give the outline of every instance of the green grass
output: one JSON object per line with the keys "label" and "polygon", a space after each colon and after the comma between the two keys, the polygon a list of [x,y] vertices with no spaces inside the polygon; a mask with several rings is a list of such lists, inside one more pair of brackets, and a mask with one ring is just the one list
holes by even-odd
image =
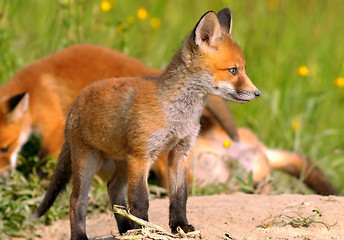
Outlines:
{"label": "green grass", "polygon": [[[68,187],[66,192],[60,195],[52,208],[42,217],[34,223],[30,222],[33,211],[40,203],[47,187],[48,187],[51,170],[55,168],[56,162],[54,159],[50,160],[46,166],[44,166],[42,170],[50,173],[47,179],[40,179],[36,172],[35,159],[27,158],[26,163],[30,166],[34,166],[29,169],[22,167],[20,170],[12,172],[10,176],[6,178],[0,178],[0,239],[8,239],[12,237],[19,237],[29,239],[40,236],[34,231],[39,229],[44,224],[49,224],[58,219],[67,219],[69,212],[69,201],[70,187]],[[111,208],[106,195],[106,184],[98,176],[93,183],[92,190],[89,196],[88,206],[88,214],[96,214],[100,212],[105,212]]]}
{"label": "green grass", "polygon": [[[108,0],[114,7],[108,12],[102,12],[99,6],[101,1],[74,0],[33,0],[29,1],[11,0],[2,0],[0,6],[0,83],[6,82],[21,67],[57,50],[75,43],[93,43],[119,50],[131,56],[139,58],[148,65],[162,70],[203,13],[209,10],[217,11],[224,7],[230,7],[234,16],[233,33],[234,37],[244,50],[246,57],[248,74],[261,91],[263,95],[257,100],[245,105],[231,104],[238,125],[251,128],[267,146],[300,152],[311,158],[329,177],[340,193],[344,193],[344,147],[343,129],[344,89],[334,85],[335,78],[344,77],[344,40],[342,18],[343,10],[341,0],[324,1],[314,0],[289,1],[283,0],[250,1],[218,0],[211,1],[181,0],[152,0],[142,1]],[[0,226],[1,238],[23,234],[23,229],[28,229],[31,225],[27,222],[33,207],[37,205],[47,183],[38,180],[32,169],[14,173],[10,179],[0,180]],[[275,193],[286,192],[304,192],[301,184],[281,174],[274,173]],[[66,215],[67,202],[64,196],[55,206],[43,222],[47,222]],[[141,6],[148,11],[148,18],[142,21],[137,19],[136,12]],[[161,26],[155,30],[148,25],[152,17],[161,19]],[[303,65],[307,66],[310,74],[302,77],[297,74],[298,67]],[[106,202],[106,195],[100,193],[105,187],[93,194]],[[300,123],[299,128],[293,131],[292,126],[296,120]],[[128,23],[128,17],[134,17],[134,23]],[[27,162],[32,160],[23,158]]]}

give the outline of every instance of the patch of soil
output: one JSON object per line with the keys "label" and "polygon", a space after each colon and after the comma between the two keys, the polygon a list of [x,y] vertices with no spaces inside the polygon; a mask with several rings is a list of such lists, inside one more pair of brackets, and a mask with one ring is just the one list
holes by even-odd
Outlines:
{"label": "patch of soil", "polygon": [[[284,240],[290,239],[311,240],[319,240],[340,239],[344,240],[344,197],[325,197],[317,195],[296,195],[286,194],[273,196],[261,195],[251,195],[240,193],[236,193],[231,195],[220,195],[196,197],[189,197],[187,209],[189,222],[193,224],[197,230],[200,230],[206,240],[226,239],[223,233],[228,232],[234,237],[238,239],[242,239],[247,235],[248,239],[255,240],[259,239]],[[303,227],[295,228],[290,225],[284,225],[280,224],[264,229],[261,222],[271,216],[276,216],[283,213],[297,217],[294,213],[294,211],[305,217],[310,216],[314,214],[313,209],[318,209],[323,215],[317,220],[330,225],[337,223],[328,230],[322,223],[314,223],[307,227]],[[111,231],[117,232],[117,227],[115,221],[110,212],[108,213],[99,215],[87,220],[87,233],[90,239],[99,240],[104,239],[108,240],[115,239],[111,237]],[[168,199],[155,199],[150,202],[150,208],[149,213],[150,221],[161,226],[168,230]],[[69,221],[57,221],[53,225],[44,227],[40,232],[44,239],[58,240],[69,239]]]}

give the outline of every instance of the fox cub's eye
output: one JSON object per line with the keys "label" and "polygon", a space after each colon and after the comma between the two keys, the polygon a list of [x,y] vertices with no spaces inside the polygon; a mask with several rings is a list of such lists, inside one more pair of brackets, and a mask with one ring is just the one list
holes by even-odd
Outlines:
{"label": "fox cub's eye", "polygon": [[238,73],[238,72],[237,68],[233,67],[235,68],[231,68],[227,70],[234,75],[237,75]]}
{"label": "fox cub's eye", "polygon": [[8,152],[9,148],[9,146],[5,147],[0,148],[0,153],[4,153]]}

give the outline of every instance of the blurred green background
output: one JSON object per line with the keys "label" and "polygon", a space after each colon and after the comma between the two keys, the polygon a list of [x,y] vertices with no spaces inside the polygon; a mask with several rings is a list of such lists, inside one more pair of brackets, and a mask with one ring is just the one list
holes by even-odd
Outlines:
{"label": "blurred green background", "polygon": [[[251,79],[262,92],[262,96],[257,100],[245,105],[230,104],[239,126],[250,127],[267,146],[300,152],[309,157],[324,171],[338,190],[340,194],[344,193],[344,141],[343,133],[344,117],[344,29],[343,18],[344,6],[341,0],[301,0],[297,1],[279,0],[249,0],[245,1],[227,0],[198,1],[194,0],[130,0],[89,1],[85,0],[1,0],[0,5],[0,84],[5,83],[22,67],[36,60],[63,48],[76,43],[90,43],[106,46],[137,58],[152,67],[163,69],[186,36],[205,12],[211,10],[217,11],[224,7],[230,7],[233,15],[233,36],[243,49],[247,60],[247,72]],[[33,199],[40,199],[44,186],[37,190],[40,180],[15,173],[10,182],[1,179],[0,208],[1,219],[0,230],[4,237],[20,235],[19,227],[33,227],[26,221],[31,208],[28,204],[36,204]],[[273,193],[291,192],[296,193],[307,192],[299,182],[279,173],[272,173],[275,184]],[[55,219],[68,212],[60,208],[52,211],[45,222]],[[97,204],[103,197],[105,202],[107,197],[97,192],[93,195]],[[95,208],[104,209],[96,204]],[[21,203],[23,208],[17,209]]]}

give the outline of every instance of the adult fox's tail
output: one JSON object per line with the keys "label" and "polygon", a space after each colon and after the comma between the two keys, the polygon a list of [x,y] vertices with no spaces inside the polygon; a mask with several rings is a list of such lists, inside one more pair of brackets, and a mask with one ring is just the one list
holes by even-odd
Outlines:
{"label": "adult fox's tail", "polygon": [[265,151],[269,162],[272,169],[281,171],[302,179],[305,184],[312,189],[317,193],[323,195],[336,195],[336,190],[332,185],[327,178],[317,166],[308,159],[299,154],[293,152],[285,151],[277,149],[272,149],[266,148]]}
{"label": "adult fox's tail", "polygon": [[46,213],[55,201],[58,195],[61,191],[65,190],[68,183],[71,177],[72,172],[71,163],[71,157],[69,145],[65,142],[62,148],[61,153],[58,160],[58,163],[55,170],[49,185],[46,193],[42,202],[36,210],[30,220],[33,221],[37,219]]}

